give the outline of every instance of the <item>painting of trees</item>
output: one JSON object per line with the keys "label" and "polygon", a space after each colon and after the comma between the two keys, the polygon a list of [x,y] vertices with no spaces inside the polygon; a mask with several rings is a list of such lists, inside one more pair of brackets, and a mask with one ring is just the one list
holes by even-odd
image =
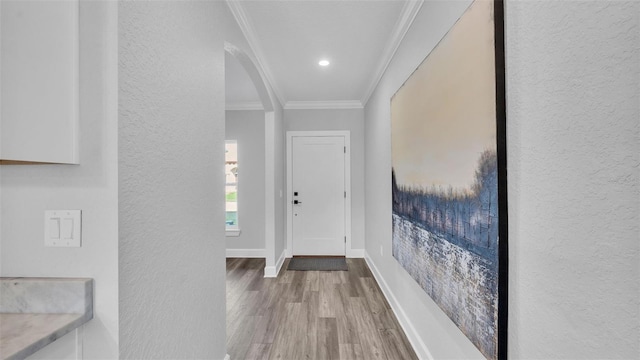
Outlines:
{"label": "painting of trees", "polygon": [[394,213],[418,224],[426,230],[443,235],[448,241],[464,248],[488,259],[495,259],[497,251],[497,242],[491,239],[497,239],[499,221],[498,216],[497,171],[497,159],[495,150],[486,150],[479,157],[474,181],[470,190],[454,190],[451,186],[446,189],[433,186],[428,188],[418,187],[398,186],[394,170],[392,169],[392,199]]}

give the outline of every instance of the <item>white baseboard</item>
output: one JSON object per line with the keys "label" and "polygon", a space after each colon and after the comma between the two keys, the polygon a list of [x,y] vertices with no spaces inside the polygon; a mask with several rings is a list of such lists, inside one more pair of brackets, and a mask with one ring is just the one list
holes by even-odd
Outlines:
{"label": "white baseboard", "polygon": [[283,250],[278,260],[275,265],[276,266],[266,266],[264,272],[264,277],[277,277],[278,274],[280,270],[283,265],[286,255],[286,251]]}
{"label": "white baseboard", "polygon": [[346,253],[346,257],[349,258],[364,258],[365,256],[365,249],[347,249]]}
{"label": "white baseboard", "polygon": [[371,270],[383,293],[405,333],[415,352],[419,359],[425,359],[434,360],[434,358],[421,338],[418,334],[412,322],[403,309],[379,271],[367,252],[365,251],[364,257],[367,264]]}
{"label": "white baseboard", "polygon": [[265,258],[265,249],[226,249],[226,257],[229,258]]}
{"label": "white baseboard", "polygon": [[[345,257],[348,258],[364,258],[365,256],[365,249],[346,249]],[[292,254],[291,250],[287,249],[285,249],[285,257],[287,258],[291,258]]]}

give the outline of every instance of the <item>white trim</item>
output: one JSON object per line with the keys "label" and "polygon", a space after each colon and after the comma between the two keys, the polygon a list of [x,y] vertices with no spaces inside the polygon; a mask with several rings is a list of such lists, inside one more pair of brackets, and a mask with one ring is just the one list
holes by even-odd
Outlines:
{"label": "white trim", "polygon": [[227,103],[225,106],[225,110],[227,111],[231,111],[254,110],[265,110],[261,101],[253,101],[251,102],[247,102]]}
{"label": "white trim", "polygon": [[241,233],[241,230],[239,229],[226,229],[225,232],[225,236],[230,237],[239,237]]}
{"label": "white trim", "polygon": [[423,4],[425,0],[417,0],[415,1],[406,1],[401,14],[395,26],[392,34],[380,58],[380,62],[377,68],[373,73],[372,80],[362,98],[361,103],[366,105],[370,97],[377,86],[383,75],[386,71],[399,46],[406,34]]}
{"label": "white trim", "polygon": [[434,358],[417,332],[411,320],[407,315],[383,277],[368,253],[365,250],[365,260],[381,289],[385,297],[392,309],[401,326],[419,359],[425,359],[434,360]]}
{"label": "white trim", "polygon": [[[236,0],[227,0],[226,2],[256,58],[258,71],[265,77],[280,104],[285,104],[285,109],[345,109],[345,107],[337,107],[325,105],[315,105],[323,107],[299,107],[304,105],[286,101],[284,94],[275,81],[275,78],[266,66],[265,57],[254,30],[253,26],[240,1]],[[411,25],[425,0],[413,0],[405,2],[401,15],[395,25],[391,36],[380,58],[381,60],[368,87],[360,101],[360,108],[366,105],[371,95],[377,86]]]}
{"label": "white trim", "polygon": [[84,324],[75,329],[76,354],[76,359],[80,360],[84,359],[84,350],[83,346],[84,334]]}
{"label": "white trim", "polygon": [[267,80],[260,71],[251,57],[248,56],[243,50],[232,44],[225,41],[224,46],[225,52],[234,57],[243,67],[254,85],[259,97],[265,111],[275,111],[275,106],[272,94]]}
{"label": "white trim", "polygon": [[276,264],[276,277],[283,265],[286,258],[285,253],[284,249],[280,256],[277,263]]}
{"label": "white trim", "polygon": [[266,266],[264,270],[264,277],[267,278],[273,278],[277,277],[283,265],[285,258],[285,251],[283,251],[280,256],[275,266]]}
{"label": "white trim", "polygon": [[284,108],[285,110],[302,109],[362,109],[363,105],[361,101],[357,100],[344,100],[340,101],[289,101],[285,104]]}
{"label": "white trim", "polygon": [[226,257],[229,258],[265,258],[265,249],[226,249]]}
{"label": "white trim", "polygon": [[253,26],[243,7],[242,6],[241,1],[235,0],[227,0],[226,3],[247,41],[256,58],[258,71],[262,73],[266,79],[281,105],[285,103],[283,94],[274,80],[275,78],[266,66],[265,57],[257,40]]}
{"label": "white trim", "polygon": [[80,84],[80,15],[80,0],[76,1],[73,9],[74,13],[74,23],[73,40],[75,43],[73,50],[73,59],[74,93],[72,101],[73,110],[72,121],[73,121],[72,136],[73,145],[72,150],[72,164],[80,164]]}
{"label": "white trim", "polygon": [[275,234],[276,228],[275,221],[275,184],[276,180],[275,175],[275,112],[266,112],[265,115],[265,210],[264,214],[265,220],[265,273],[267,268],[273,268],[275,264]]}
{"label": "white trim", "polygon": [[365,249],[347,249],[346,253],[346,257],[349,258],[364,258],[365,256]]}
{"label": "white trim", "polygon": [[351,230],[352,226],[351,221],[351,204],[352,200],[351,177],[351,158],[350,131],[286,131],[286,161],[287,191],[286,197],[287,235],[286,234],[287,242],[286,251],[289,256],[292,256],[292,225],[293,209],[292,204],[293,200],[292,177],[292,137],[315,136],[340,136],[344,137],[344,143],[346,148],[345,161],[345,170],[344,177],[346,194],[345,209],[345,234],[346,238],[345,249],[345,256],[351,248],[352,237]]}

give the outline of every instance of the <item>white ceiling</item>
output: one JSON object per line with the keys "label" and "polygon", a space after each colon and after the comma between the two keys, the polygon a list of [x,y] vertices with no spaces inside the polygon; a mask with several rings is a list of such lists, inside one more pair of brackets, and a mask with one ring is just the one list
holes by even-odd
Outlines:
{"label": "white ceiling", "polygon": [[[346,0],[338,1],[316,0],[261,0],[257,1],[228,1],[230,7],[255,53],[265,76],[271,84],[280,102],[287,108],[322,107],[361,107],[367,100],[420,6],[422,2],[415,0]],[[228,103],[259,101],[256,93],[252,99],[244,98],[249,92],[237,88],[249,78],[235,67],[240,63],[227,62],[232,65],[228,72]],[[331,63],[328,67],[319,67],[318,60],[327,58]],[[245,80],[235,80],[239,74],[245,75]]]}

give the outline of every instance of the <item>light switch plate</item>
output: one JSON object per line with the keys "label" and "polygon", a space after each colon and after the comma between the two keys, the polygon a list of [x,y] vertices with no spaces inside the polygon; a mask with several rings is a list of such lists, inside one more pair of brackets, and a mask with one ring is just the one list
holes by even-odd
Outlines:
{"label": "light switch plate", "polygon": [[47,210],[45,213],[45,230],[44,232],[45,246],[50,247],[81,247],[81,210]]}

